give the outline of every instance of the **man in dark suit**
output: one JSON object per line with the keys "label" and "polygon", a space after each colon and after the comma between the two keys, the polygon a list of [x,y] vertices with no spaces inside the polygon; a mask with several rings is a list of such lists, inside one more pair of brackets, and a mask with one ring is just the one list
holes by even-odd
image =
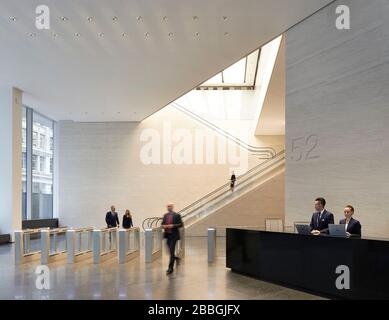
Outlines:
{"label": "man in dark suit", "polygon": [[326,202],[324,198],[320,197],[315,199],[315,209],[316,211],[312,216],[310,225],[311,229],[311,233],[314,235],[321,235],[319,234],[324,233],[328,234],[328,225],[330,224],[334,224],[334,215],[330,212],[325,209]]}
{"label": "man in dark suit", "polygon": [[[111,206],[111,211],[107,212],[106,215],[105,219],[107,226],[107,228],[119,227],[119,219],[114,205]],[[109,233],[109,241],[110,249],[112,249],[112,236],[110,231]]]}
{"label": "man in dark suit", "polygon": [[167,208],[168,212],[163,216],[162,226],[164,230],[164,236],[167,240],[167,244],[170,252],[170,257],[168,269],[166,273],[168,275],[172,273],[175,261],[179,262],[179,258],[175,256],[175,247],[178,240],[180,239],[179,228],[183,227],[183,223],[180,215],[173,211],[174,207],[174,203],[168,203]]}
{"label": "man in dark suit", "polygon": [[112,205],[111,207],[111,211],[107,212],[106,215],[105,219],[107,226],[107,228],[118,227],[119,227],[119,220],[118,215],[116,211],[115,206]]}

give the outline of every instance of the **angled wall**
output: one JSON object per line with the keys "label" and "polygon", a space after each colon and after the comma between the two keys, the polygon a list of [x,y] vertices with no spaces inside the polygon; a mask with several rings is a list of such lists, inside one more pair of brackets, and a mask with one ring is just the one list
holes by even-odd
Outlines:
{"label": "angled wall", "polygon": [[263,103],[256,128],[255,135],[285,135],[285,38],[283,35],[278,49],[275,53],[276,57],[269,82],[266,86],[265,96],[263,98]]}

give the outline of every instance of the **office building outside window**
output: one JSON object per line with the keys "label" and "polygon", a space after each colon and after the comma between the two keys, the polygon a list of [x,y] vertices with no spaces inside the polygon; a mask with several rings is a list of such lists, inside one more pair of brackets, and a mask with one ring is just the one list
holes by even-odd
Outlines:
{"label": "office building outside window", "polygon": [[26,120],[27,114],[27,110],[24,106],[22,109],[22,219],[25,220],[27,219],[27,209],[26,205],[27,201],[27,180],[26,176],[27,170],[27,129],[26,125],[27,119]]}
{"label": "office building outside window", "polygon": [[38,133],[34,131],[33,134],[33,147],[37,148],[38,146]]}
{"label": "office building outside window", "polygon": [[32,158],[32,169],[33,173],[36,173],[37,171],[37,167],[38,157],[37,155],[33,155]]}
{"label": "office building outside window", "polygon": [[[22,182],[23,188],[22,197],[23,201],[22,216],[24,220],[35,219],[45,219],[53,217],[53,187],[54,131],[54,122],[51,120],[35,112],[29,108],[23,107],[22,130],[23,130],[22,177]],[[29,163],[28,159],[31,160],[31,168],[27,168]],[[31,139],[29,144],[27,139]]]}
{"label": "office building outside window", "polygon": [[39,141],[39,145],[41,150],[44,150],[46,146],[45,143],[45,135],[41,134],[38,136],[40,137]]}
{"label": "office building outside window", "polygon": [[36,155],[39,162],[39,171],[32,174],[32,208],[31,215],[32,219],[52,218],[53,214],[53,175],[50,171],[50,167],[45,166],[46,162],[50,162],[53,157],[54,150],[50,144],[50,140],[53,136],[54,130],[53,125],[54,125],[53,121],[34,112],[33,115],[33,130],[39,138],[38,148],[33,148],[33,156]]}

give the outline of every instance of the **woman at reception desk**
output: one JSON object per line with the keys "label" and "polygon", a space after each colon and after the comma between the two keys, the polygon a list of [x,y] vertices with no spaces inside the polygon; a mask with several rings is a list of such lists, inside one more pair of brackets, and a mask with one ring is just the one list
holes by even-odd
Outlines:
{"label": "woman at reception desk", "polygon": [[345,218],[340,220],[339,224],[345,224],[345,227],[347,236],[361,236],[361,225],[359,221],[353,218],[354,211],[354,207],[350,205],[347,205],[344,209],[344,214]]}

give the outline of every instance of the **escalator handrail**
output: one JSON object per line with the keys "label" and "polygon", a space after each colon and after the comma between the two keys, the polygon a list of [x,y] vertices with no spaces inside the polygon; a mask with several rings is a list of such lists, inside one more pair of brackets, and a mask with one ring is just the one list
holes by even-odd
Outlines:
{"label": "escalator handrail", "polygon": [[277,154],[276,150],[272,147],[261,147],[253,146],[245,142],[226,131],[213,124],[207,120],[189,110],[185,107],[175,102],[171,104],[176,108],[186,113],[193,118],[198,120],[211,129],[223,135],[229,139],[234,141],[240,146],[251,152],[256,153],[268,153],[271,157],[275,157]]}
{"label": "escalator handrail", "polygon": [[[230,186],[230,182],[228,182],[207,194],[181,210],[177,213],[181,214],[185,211],[186,211],[191,207],[192,207],[201,202],[207,198],[224,189],[225,188]],[[236,182],[242,181],[242,179],[246,177],[251,173],[256,170],[267,165],[270,161],[274,159],[273,157],[272,159],[268,159],[249,170],[242,175],[241,175],[236,178]],[[286,150],[282,150],[282,151],[278,153],[276,157],[283,155],[284,155],[285,151]],[[186,214],[182,216],[183,217],[187,216],[186,215]],[[258,172],[259,173],[263,171]]]}
{"label": "escalator handrail", "polygon": [[[236,182],[243,182],[252,177],[251,174],[252,173],[259,169],[261,169],[252,176],[254,176],[261,173],[267,169],[267,165],[272,162],[275,158],[281,157],[279,161],[283,160],[285,157],[285,150],[283,150],[278,153],[272,158],[266,160],[255,166],[241,175],[236,178]],[[192,210],[184,214],[183,213],[192,207],[195,207],[197,204],[210,197],[222,190],[230,186],[230,182],[228,182],[215,189],[189,205],[179,211],[178,214],[181,214],[182,218],[183,219],[193,212],[195,210]],[[153,227],[154,223],[158,224],[158,222],[163,219],[160,217],[148,217],[142,223],[142,227],[144,231],[146,222],[147,224],[147,228]],[[224,194],[229,191],[227,190],[216,197],[209,200],[208,202]]]}

